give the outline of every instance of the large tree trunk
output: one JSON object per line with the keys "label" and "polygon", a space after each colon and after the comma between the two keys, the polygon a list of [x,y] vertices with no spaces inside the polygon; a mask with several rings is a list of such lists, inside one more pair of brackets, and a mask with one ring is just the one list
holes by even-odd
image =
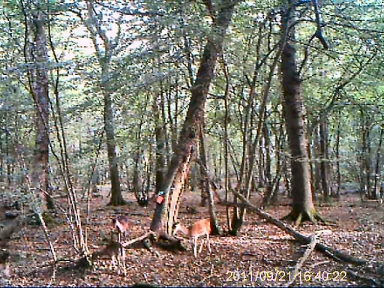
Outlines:
{"label": "large tree trunk", "polygon": [[292,190],[292,199],[293,197],[292,210],[288,217],[294,219],[298,225],[301,221],[308,220],[314,221],[318,215],[313,204],[310,181],[310,171],[307,148],[308,144],[304,118],[304,109],[301,94],[301,82],[297,68],[295,55],[296,51],[295,47],[289,42],[294,36],[294,29],[287,30],[287,27],[292,27],[294,20],[294,7],[291,3],[295,1],[288,1],[290,6],[283,17],[283,31],[289,31],[285,43],[281,58],[282,84],[284,101],[283,106],[291,156]]}
{"label": "large tree trunk", "polygon": [[32,93],[37,113],[36,122],[36,133],[35,148],[33,162],[33,168],[31,178],[31,186],[37,190],[44,204],[49,209],[55,208],[49,193],[48,195],[49,187],[49,109],[48,74],[48,63],[47,40],[44,26],[46,21],[44,14],[40,11],[32,13],[32,28],[34,40],[34,43],[31,54],[32,60],[35,63],[36,67],[31,74],[32,86]]}
{"label": "large tree trunk", "polygon": [[[185,178],[188,173],[191,159],[196,148],[197,141],[200,135],[200,128],[203,122],[206,102],[208,90],[214,75],[214,71],[218,57],[222,51],[224,37],[232,16],[235,4],[233,1],[225,0],[221,3],[218,15],[213,25],[211,34],[205,46],[199,69],[194,83],[191,89],[192,95],[184,125],[179,137],[179,141],[172,158],[161,190],[159,194],[155,211],[151,225],[151,230],[158,231],[165,224],[167,232],[171,234],[173,221],[177,218],[178,206]],[[164,207],[166,203],[169,203],[166,215]],[[169,195],[170,189],[173,184],[172,195]],[[168,200],[163,201],[164,194]],[[164,215],[168,216],[164,220]]]}

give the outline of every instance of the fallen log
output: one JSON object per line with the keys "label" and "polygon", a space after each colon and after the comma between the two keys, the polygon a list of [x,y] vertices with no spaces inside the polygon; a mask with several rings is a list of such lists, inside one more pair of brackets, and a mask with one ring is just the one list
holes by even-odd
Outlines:
{"label": "fallen log", "polygon": [[[311,242],[311,238],[301,234],[288,225],[273,217],[266,212],[259,209],[252,204],[242,195],[234,191],[233,192],[243,203],[235,203],[223,202],[222,204],[230,206],[239,206],[244,207],[252,211],[259,216],[264,219],[273,224],[294,238],[300,243],[306,245]],[[368,261],[364,259],[360,259],[340,251],[327,246],[321,243],[316,243],[315,249],[321,252],[328,257],[333,259],[338,262],[342,262],[357,265],[363,265],[368,263]]]}

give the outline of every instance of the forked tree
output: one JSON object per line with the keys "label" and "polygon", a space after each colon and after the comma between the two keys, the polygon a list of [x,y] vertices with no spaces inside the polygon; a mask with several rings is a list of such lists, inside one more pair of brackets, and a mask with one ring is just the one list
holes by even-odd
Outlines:
{"label": "forked tree", "polygon": [[115,43],[120,43],[119,32],[115,39],[110,39],[102,26],[99,13],[95,7],[94,1],[87,1],[87,12],[86,19],[84,19],[80,12],[77,13],[82,19],[88,30],[95,48],[95,52],[101,72],[99,76],[100,82],[100,87],[104,102],[104,128],[106,136],[107,151],[111,185],[111,194],[110,205],[123,205],[125,202],[122,196],[118,163],[118,159],[116,151],[115,126],[114,121],[113,104],[113,100],[112,96],[114,89],[112,81],[111,61],[113,56],[117,53]]}
{"label": "forked tree", "polygon": [[181,196],[183,186],[187,178],[192,158],[197,148],[197,143],[200,136],[200,130],[204,120],[205,106],[210,85],[214,76],[214,72],[218,56],[221,54],[226,31],[230,23],[234,9],[238,1],[224,0],[218,4],[217,14],[214,18],[212,29],[205,46],[199,68],[195,80],[191,89],[192,94],[186,118],[179,136],[178,143],[173,155],[161,189],[158,194],[155,211],[151,225],[151,231],[159,231],[162,227],[169,233],[171,233],[173,224],[177,217]]}

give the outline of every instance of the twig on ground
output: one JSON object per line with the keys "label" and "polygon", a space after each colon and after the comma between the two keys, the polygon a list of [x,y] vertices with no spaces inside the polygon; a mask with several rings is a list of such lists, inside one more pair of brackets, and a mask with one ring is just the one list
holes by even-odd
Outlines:
{"label": "twig on ground", "polygon": [[121,243],[122,247],[126,248],[127,247],[132,244],[143,240],[147,238],[151,235],[157,235],[152,231],[150,231],[145,234],[141,236],[127,242]]}
{"label": "twig on ground", "polygon": [[311,265],[311,268],[313,268],[321,265],[330,263],[330,261],[329,260],[325,260],[325,261],[318,262]]}
{"label": "twig on ground", "polygon": [[303,256],[304,257],[301,257],[296,265],[294,270],[292,279],[287,283],[286,287],[288,287],[293,284],[301,268],[305,261],[309,256],[315,248],[317,243],[317,239],[316,235],[314,235],[311,237],[311,241],[308,246]]}

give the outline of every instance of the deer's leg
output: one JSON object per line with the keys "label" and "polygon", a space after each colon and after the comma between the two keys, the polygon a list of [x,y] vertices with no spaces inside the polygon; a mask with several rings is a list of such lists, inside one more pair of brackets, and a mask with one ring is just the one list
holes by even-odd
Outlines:
{"label": "deer's leg", "polygon": [[202,250],[205,240],[203,239],[201,239],[201,243],[199,251],[200,254],[202,251]]}
{"label": "deer's leg", "polygon": [[207,234],[207,243],[209,252],[211,253],[210,241],[209,234]]}
{"label": "deer's leg", "polygon": [[119,248],[121,249],[122,264],[122,268],[124,275],[126,275],[126,271],[125,262],[126,255],[124,247]]}
{"label": "deer's leg", "polygon": [[115,255],[114,254],[111,258],[111,265],[110,269],[113,269],[116,265],[117,260]]}

